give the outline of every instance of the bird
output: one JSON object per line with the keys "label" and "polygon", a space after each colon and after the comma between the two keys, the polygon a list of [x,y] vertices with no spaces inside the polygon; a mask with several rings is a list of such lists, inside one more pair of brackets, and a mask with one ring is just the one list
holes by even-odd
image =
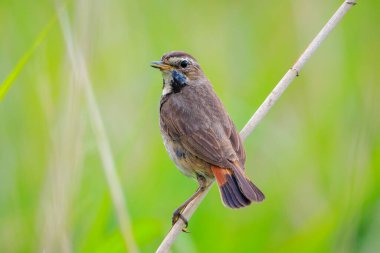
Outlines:
{"label": "bird", "polygon": [[171,159],[184,175],[195,178],[198,182],[199,186],[195,193],[174,211],[172,218],[172,226],[181,218],[187,228],[188,222],[182,214],[188,204],[198,197],[216,179],[223,204],[228,207],[235,209],[247,206],[254,202],[262,202],[265,197],[261,190],[246,176],[245,167],[246,156],[242,140],[234,124],[196,59],[189,54],[182,51],[173,51],[163,55],[160,61],[151,62],[151,66],[160,70],[163,78],[162,94],[159,109],[159,123],[164,145]]}

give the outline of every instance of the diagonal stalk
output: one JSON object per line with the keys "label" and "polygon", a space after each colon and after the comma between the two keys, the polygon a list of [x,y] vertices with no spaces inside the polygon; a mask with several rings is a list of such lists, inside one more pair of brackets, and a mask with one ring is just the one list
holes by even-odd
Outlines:
{"label": "diagonal stalk", "polygon": [[46,37],[49,33],[56,22],[57,17],[54,14],[50,19],[49,21],[38,35],[37,37],[31,46],[24,54],[20,59],[16,65],[6,78],[0,85],[0,101],[3,100],[5,96],[9,90],[11,86],[33,54],[44,41]]}
{"label": "diagonal stalk", "polygon": [[[290,84],[299,74],[303,67],[320,45],[348,11],[350,10],[352,6],[356,4],[356,0],[343,1],[343,3],[309,45],[293,66],[288,70],[284,76],[264,101],[239,134],[244,141],[251,133],[268,112]],[[185,226],[184,222],[180,218],[173,226],[160,245],[156,252],[157,253],[165,253],[169,251],[171,246],[174,242]],[[210,189],[212,184],[207,187],[206,191],[201,194],[189,204],[182,214],[187,220],[189,220]]]}

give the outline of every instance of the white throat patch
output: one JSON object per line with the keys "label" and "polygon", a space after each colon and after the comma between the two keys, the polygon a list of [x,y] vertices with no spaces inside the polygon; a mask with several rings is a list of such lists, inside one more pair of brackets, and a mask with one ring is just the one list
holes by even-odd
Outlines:
{"label": "white throat patch", "polygon": [[172,76],[170,72],[168,71],[162,71],[162,75],[164,80],[164,86],[162,91],[162,95],[165,95],[171,92],[172,92],[172,88],[170,84],[172,80]]}

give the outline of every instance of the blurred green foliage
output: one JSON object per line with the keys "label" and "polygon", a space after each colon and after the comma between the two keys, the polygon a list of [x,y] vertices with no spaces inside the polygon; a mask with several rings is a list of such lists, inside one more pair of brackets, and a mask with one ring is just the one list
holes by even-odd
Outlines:
{"label": "blurred green foliage", "polygon": [[[222,205],[217,188],[213,188],[190,221],[190,234],[181,234],[173,247],[173,252],[378,252],[380,231],[380,64],[379,0],[359,1],[308,63],[300,75],[245,143],[247,154],[247,173],[265,193],[267,198],[264,202],[241,210],[229,210]],[[304,1],[298,0],[276,1],[95,1],[70,1],[67,6],[74,38],[79,41],[86,56],[89,72],[112,148],[132,222],[134,236],[141,252],[153,252],[169,229],[171,214],[196,188],[196,183],[181,175],[165,152],[158,129],[158,108],[162,84],[160,74],[149,67],[149,62],[160,58],[163,53],[173,50],[184,50],[197,58],[239,129],[243,126],[274,86],[341,3],[341,1]],[[125,250],[91,127],[89,123],[87,107],[82,94],[72,86],[73,76],[60,26],[57,20],[45,39],[30,57],[0,105],[0,252],[121,252]],[[6,79],[57,11],[52,1],[19,1],[1,0],[0,5],[0,82]]]}

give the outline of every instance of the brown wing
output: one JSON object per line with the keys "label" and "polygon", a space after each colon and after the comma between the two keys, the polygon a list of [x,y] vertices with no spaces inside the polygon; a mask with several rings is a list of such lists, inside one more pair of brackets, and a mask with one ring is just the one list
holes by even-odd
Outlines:
{"label": "brown wing", "polygon": [[189,135],[183,136],[180,139],[181,144],[191,153],[196,156],[209,163],[221,167],[230,167],[230,161],[234,161],[238,159],[232,147],[231,143],[229,139],[225,137],[218,136],[214,129],[210,128],[206,129],[201,129]]}
{"label": "brown wing", "polygon": [[246,158],[245,150],[243,145],[242,140],[238,132],[237,131],[235,126],[231,119],[229,117],[230,123],[230,124],[232,127],[231,129],[230,140],[234,150],[236,153],[239,159],[239,163],[244,170],[245,166],[245,162]]}
{"label": "brown wing", "polygon": [[[204,87],[198,88],[188,87],[188,90],[180,95],[174,94],[162,99],[160,113],[160,123],[163,130],[174,140],[178,141],[190,152],[194,155],[211,164],[221,167],[231,167],[231,161],[238,161],[244,168],[245,155],[241,140],[234,125],[224,109],[222,104],[213,91],[211,87]],[[198,100],[198,103],[193,102]]]}

